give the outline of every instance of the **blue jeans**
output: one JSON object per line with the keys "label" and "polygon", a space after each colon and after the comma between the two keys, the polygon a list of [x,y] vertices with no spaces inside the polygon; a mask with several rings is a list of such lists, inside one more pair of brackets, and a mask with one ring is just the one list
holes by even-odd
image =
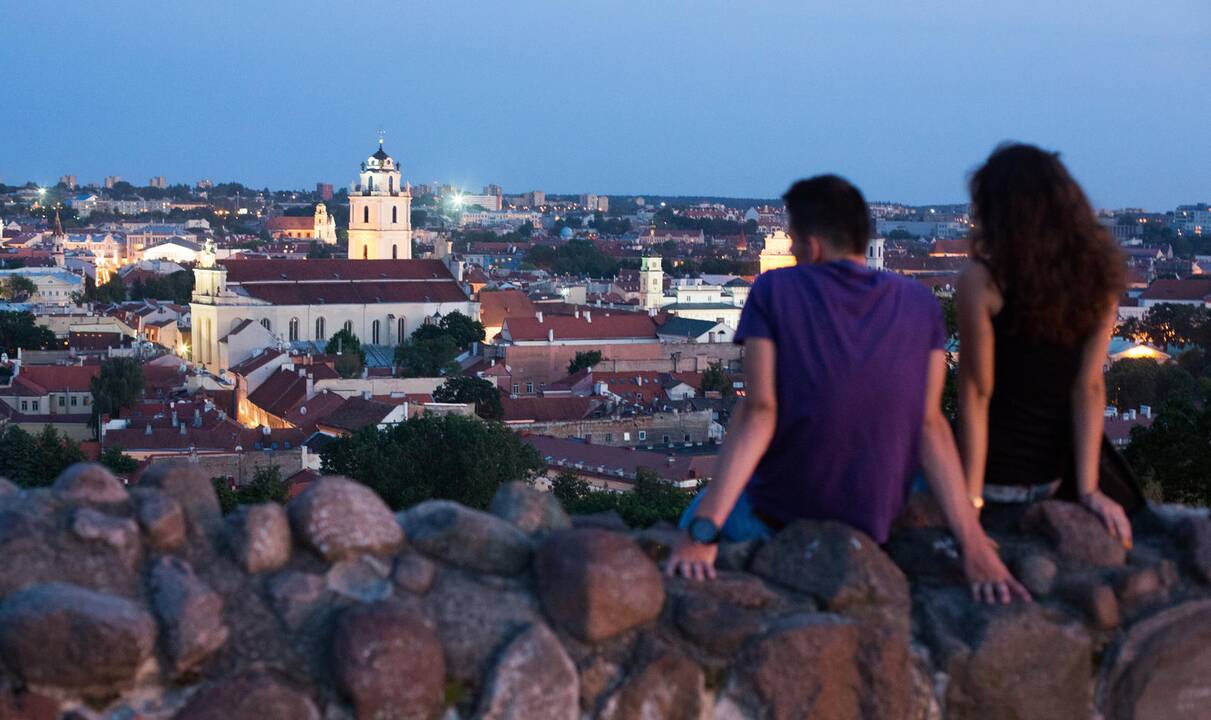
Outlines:
{"label": "blue jeans", "polygon": [[[722,528],[720,535],[722,540],[737,542],[755,539],[768,539],[774,534],[770,527],[756,516],[747,492],[742,492]],[[686,529],[695,516],[697,508],[706,490],[702,490],[692,501],[683,513],[679,521],[679,528]]]}

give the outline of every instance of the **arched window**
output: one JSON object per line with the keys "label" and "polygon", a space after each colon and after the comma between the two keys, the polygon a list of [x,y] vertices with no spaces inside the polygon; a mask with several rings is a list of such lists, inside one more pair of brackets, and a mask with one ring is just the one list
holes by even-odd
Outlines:
{"label": "arched window", "polygon": [[268,319],[261,319],[260,323],[267,331],[272,332],[271,321]]}
{"label": "arched window", "polygon": [[392,206],[392,223],[395,224],[398,222],[398,207]]}
{"label": "arched window", "polygon": [[353,330],[353,326],[351,321],[346,321],[343,325],[343,329],[347,332],[352,334]]}
{"label": "arched window", "polygon": [[368,259],[368,245],[364,245],[362,249],[363,249],[362,258],[364,260]]}
{"label": "arched window", "polygon": [[388,180],[389,188],[389,193],[394,193],[394,191],[393,176],[389,176]]}
{"label": "arched window", "polygon": [[397,320],[397,344],[403,344],[407,337],[406,330],[406,318],[402,317]]}
{"label": "arched window", "polygon": [[371,339],[372,344],[377,345],[380,343],[380,321],[375,319],[372,323],[372,334],[371,332],[372,341]]}
{"label": "arched window", "polygon": [[392,260],[397,259],[398,249],[397,251],[397,246],[393,244],[392,247]]}
{"label": "arched window", "polygon": [[299,319],[295,317],[289,321],[288,328],[288,335],[289,341],[294,342],[299,340]]}
{"label": "arched window", "polygon": [[328,338],[325,333],[325,322],[323,317],[318,317],[315,322],[315,341],[324,341]]}
{"label": "arched window", "polygon": [[363,210],[363,223],[369,223],[369,207],[364,205]]}

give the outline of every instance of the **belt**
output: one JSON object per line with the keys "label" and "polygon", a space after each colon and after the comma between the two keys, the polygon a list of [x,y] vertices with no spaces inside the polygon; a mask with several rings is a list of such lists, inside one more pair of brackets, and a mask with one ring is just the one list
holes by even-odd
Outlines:
{"label": "belt", "polygon": [[1020,486],[1010,485],[986,484],[983,489],[983,498],[988,502],[1008,504],[1013,503],[1028,503],[1052,497],[1059,490],[1061,483],[1060,479],[1050,483],[1037,485],[1024,485]]}

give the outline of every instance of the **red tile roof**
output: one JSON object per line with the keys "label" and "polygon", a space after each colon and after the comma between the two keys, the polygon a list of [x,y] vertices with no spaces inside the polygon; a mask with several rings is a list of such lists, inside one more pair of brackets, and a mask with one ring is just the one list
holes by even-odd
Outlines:
{"label": "red tile roof", "polygon": [[584,316],[545,315],[541,323],[536,317],[509,317],[503,322],[512,340],[548,340],[548,331],[553,330],[555,341],[565,340],[620,339],[644,338],[657,339],[655,322],[647,315],[630,313],[612,314],[598,312],[591,314],[591,321]]}
{"label": "red tile roof", "polygon": [[270,231],[301,230],[314,231],[314,216],[277,216],[267,220],[265,226],[266,230]]}
{"label": "red tile roof", "polygon": [[513,398],[502,395],[502,406],[505,422],[543,422],[584,419],[599,402],[590,397],[527,397]]}
{"label": "red tile roof", "polygon": [[449,270],[440,260],[366,260],[320,259],[292,260],[278,259],[235,259],[219,261],[228,270],[228,283],[335,281],[396,280],[453,280]]}
{"label": "red tile roof", "polygon": [[321,421],[338,408],[345,403],[345,398],[328,390],[317,394],[310,399],[297,403],[287,410],[283,419],[297,427],[309,429],[315,427],[316,423]]}
{"label": "red tile roof", "polygon": [[535,307],[524,292],[517,290],[485,290],[480,292],[479,296],[481,320],[484,325],[493,327],[501,325],[506,317],[513,316],[533,316],[535,312]]}
{"label": "red tile roof", "polygon": [[351,432],[379,424],[390,413],[395,409],[394,405],[371,400],[365,400],[361,396],[349,398],[339,407],[327,415],[320,423],[326,427]]}
{"label": "red tile roof", "polygon": [[100,366],[76,366],[30,365],[22,366],[18,374],[13,378],[11,391],[3,393],[7,395],[45,395],[51,392],[90,392],[90,381],[100,373]]}
{"label": "red tile roof", "polygon": [[251,296],[278,305],[339,304],[364,304],[398,302],[460,302],[468,300],[466,295],[456,281],[440,281],[382,282],[368,281],[342,282],[268,283],[253,283],[240,286]]}
{"label": "red tile roof", "polygon": [[[595,445],[573,440],[537,435],[525,435],[522,440],[537,450],[549,467],[564,467],[621,479],[633,479],[639,468],[648,468],[662,478],[679,481],[698,479],[708,479],[712,476],[717,457],[713,455],[706,456],[666,455],[662,453],[601,445]],[[616,475],[621,469],[623,476]]]}
{"label": "red tile roof", "polygon": [[1193,277],[1185,279],[1160,279],[1153,282],[1141,295],[1142,299],[1162,302],[1167,301],[1195,301],[1204,300],[1211,295],[1211,277]]}
{"label": "red tile roof", "polygon": [[284,418],[288,410],[306,398],[307,378],[296,371],[288,368],[283,368],[274,373],[252,392],[248,397],[248,401],[275,417]]}

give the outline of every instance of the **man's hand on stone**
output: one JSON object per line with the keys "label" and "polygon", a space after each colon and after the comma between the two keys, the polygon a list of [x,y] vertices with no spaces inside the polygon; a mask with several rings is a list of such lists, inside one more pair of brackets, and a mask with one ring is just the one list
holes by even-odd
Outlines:
{"label": "man's hand on stone", "polygon": [[1026,601],[1032,600],[1029,592],[1013,576],[1006,567],[997,553],[995,543],[986,535],[981,533],[976,540],[963,548],[964,572],[971,586],[972,599],[978,602],[1008,604],[1016,597]]}
{"label": "man's hand on stone", "polygon": [[706,544],[696,543],[683,535],[672,551],[665,565],[665,573],[670,577],[680,576],[698,581],[712,579],[716,577],[714,565],[719,547],[715,544]]}

